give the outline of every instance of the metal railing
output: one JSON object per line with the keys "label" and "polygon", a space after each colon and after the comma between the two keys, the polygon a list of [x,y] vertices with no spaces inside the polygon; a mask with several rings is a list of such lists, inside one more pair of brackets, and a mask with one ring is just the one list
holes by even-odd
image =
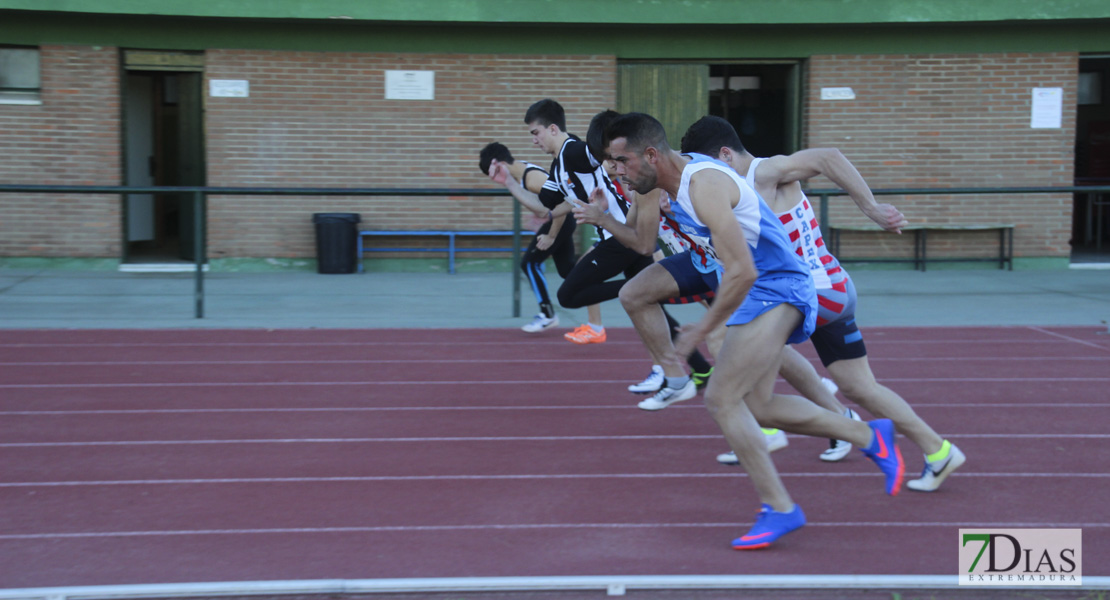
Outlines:
{"label": "metal railing", "polygon": [[[1103,193],[1110,192],[1110,186],[1052,187],[1039,187],[978,188],[906,188],[872,189],[872,195],[879,196],[954,195],[989,194],[1064,194],[1087,193]],[[817,197],[821,199],[820,205],[819,222],[823,227],[829,225],[829,198],[835,196],[848,196],[847,191],[836,189],[816,189],[805,192],[810,198]]]}
{"label": "metal railing", "polygon": [[[204,318],[204,284],[203,267],[206,261],[206,221],[204,217],[208,195],[294,196],[473,196],[480,197],[511,196],[506,190],[489,188],[426,188],[301,188],[279,187],[167,187],[91,186],[57,185],[16,185],[0,184],[0,193],[129,194],[174,194],[191,196],[201,226],[194,227],[195,263],[195,318]],[[920,188],[873,189],[872,193],[877,196],[1028,194],[1110,193],[1110,185],[1093,186],[1068,187]],[[513,201],[513,286],[512,290],[513,316],[520,317],[521,212],[519,203]],[[806,191],[808,197],[820,197],[819,220],[821,225],[828,227],[830,198],[849,195],[842,189],[816,189]]]}
{"label": "metal railing", "polygon": [[[509,192],[503,189],[479,188],[474,189],[454,188],[421,189],[411,188],[327,188],[160,186],[146,187],[126,186],[0,185],[0,193],[118,194],[165,194],[191,197],[198,225],[194,227],[195,287],[194,295],[195,318],[204,318],[204,265],[207,261],[206,235],[207,231],[206,208],[208,195],[273,196],[398,196],[404,197],[425,196],[475,196],[479,197],[510,196]],[[514,234],[512,238],[513,282],[512,300],[514,317],[520,317],[520,304],[521,216],[520,205],[514,201],[512,207]]]}

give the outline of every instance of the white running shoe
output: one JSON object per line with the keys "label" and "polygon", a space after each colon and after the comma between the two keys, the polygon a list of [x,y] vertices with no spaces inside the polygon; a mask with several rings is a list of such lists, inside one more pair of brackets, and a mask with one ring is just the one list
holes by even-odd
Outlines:
{"label": "white running shoe", "polygon": [[767,428],[763,430],[765,442],[766,441],[769,452],[773,452],[787,447],[789,443],[785,432],[779,429],[768,430]]}
{"label": "white running shoe", "polygon": [[531,322],[521,327],[524,332],[533,333],[539,332],[556,326],[559,324],[558,316],[556,315],[548,319],[542,312],[537,314]]}
{"label": "white running shoe", "polygon": [[[820,456],[821,460],[827,462],[837,462],[843,459],[850,453],[852,446],[849,442],[842,440],[830,439],[830,446]],[[857,421],[863,420],[853,409],[847,408],[845,416]]]}
{"label": "white running shoe", "polygon": [[837,384],[832,379],[828,378],[822,377],[821,382],[825,388],[829,391],[829,393],[834,395],[837,394],[839,389]]}
{"label": "white running shoe", "polygon": [[691,377],[683,387],[678,389],[664,386],[655,394],[649,398],[642,401],[637,405],[640,409],[652,411],[662,410],[674,403],[690,399],[696,396],[697,392],[696,384]]}
{"label": "white running shoe", "polygon": [[[773,452],[779,450],[788,446],[788,440],[785,433],[781,430],[777,429],[763,429],[764,438],[769,452]],[[721,464],[732,466],[740,464],[735,452],[731,451],[717,455],[717,461]]]}
{"label": "white running shoe", "polygon": [[659,391],[663,387],[665,379],[662,367],[658,365],[653,365],[652,369],[648,376],[641,382],[633,385],[628,386],[628,390],[633,393],[642,394],[653,394]]}
{"label": "white running shoe", "polygon": [[921,478],[908,481],[906,486],[914,491],[930,492],[935,491],[949,475],[961,466],[966,460],[966,456],[955,445],[951,445],[949,455],[943,460],[936,463],[929,463],[927,459]]}

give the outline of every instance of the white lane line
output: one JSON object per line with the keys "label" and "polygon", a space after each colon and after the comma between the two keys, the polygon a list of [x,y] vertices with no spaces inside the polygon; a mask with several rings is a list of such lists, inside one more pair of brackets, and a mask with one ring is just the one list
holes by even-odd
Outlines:
{"label": "white lane line", "polygon": [[[186,342],[166,340],[154,342],[28,342],[0,343],[0,348],[62,348],[81,347],[92,348],[105,347],[109,348],[150,347],[158,348],[191,347],[211,348],[216,347],[323,347],[402,346],[441,346],[453,343],[441,340],[433,341],[395,340],[341,342],[343,341],[328,341],[238,342]],[[528,341],[488,341],[464,339],[457,342],[458,345],[473,346],[557,346],[564,347],[567,342],[553,339]],[[606,345],[643,345],[639,340],[622,341],[618,340],[608,340]],[[1045,343],[1051,343],[1055,340],[1041,340]]]}
{"label": "white lane line", "polygon": [[1063,339],[1072,342],[1100,349],[1106,351],[1110,351],[1110,348],[1091,342],[1085,340],[1081,340],[1070,336],[1047,330],[1043,328],[1034,326],[1030,326],[1029,329],[1048,335]]}
{"label": "white lane line", "polygon": [[490,437],[419,437],[397,438],[327,438],[249,439],[207,440],[158,440],[64,442],[10,442],[0,443],[0,448],[33,447],[128,446],[163,445],[208,445],[231,444],[285,444],[314,443],[326,444],[337,443],[406,443],[453,442],[583,441],[600,440],[664,440],[687,439],[721,439],[720,433],[715,435],[639,435],[617,436],[516,436]]}
{"label": "white lane line", "polygon": [[[302,381],[197,382],[128,382],[106,383],[46,383],[0,384],[0,389],[72,389],[109,388],[141,388],[158,387],[173,388],[220,387],[331,386],[393,386],[448,385],[452,386],[469,385],[533,385],[545,383],[568,385],[627,384],[628,379],[606,380],[534,380],[498,380],[408,381],[322,381],[318,382]],[[1035,382],[1058,383],[1110,382],[1110,377],[1040,377],[1004,378],[968,377],[964,378],[878,378],[880,382],[903,383],[1028,383]]]}
{"label": "white lane line", "polygon": [[[277,360],[171,360],[59,361],[0,361],[0,367],[110,366],[204,366],[283,365],[416,364],[516,364],[549,363],[570,364],[598,362],[596,358],[567,359],[557,358],[529,359],[505,358],[486,358],[482,359],[333,359]],[[977,357],[970,359],[963,357],[869,357],[869,362],[906,362],[917,363],[940,362],[1002,362],[1006,363],[1059,361],[1064,362],[1110,362],[1110,354],[1102,356],[986,357]],[[646,363],[644,358],[606,358],[605,363]],[[809,359],[811,363],[818,364],[817,359]]]}
{"label": "white lane line", "polygon": [[[555,523],[533,524],[412,525],[335,527],[169,530],[135,531],[72,532],[15,534],[0,534],[0,540],[25,540],[136,537],[277,534],[316,534],[406,532],[499,531],[582,529],[600,529],[617,530],[621,529],[702,528],[736,528],[737,522],[717,523]],[[1042,522],[1003,522],[985,523],[977,521],[961,522],[864,522],[809,522],[805,527],[861,527],[874,528],[893,527],[916,528],[955,527],[978,528],[1110,528],[1110,523],[1100,522],[1074,522],[1064,523]]]}
{"label": "white lane line", "polygon": [[[231,366],[252,365],[291,365],[404,364],[505,364],[509,363],[532,364],[562,363],[563,364],[596,363],[598,359],[593,357],[585,357],[580,359],[538,358],[519,359],[514,358],[456,359],[329,359],[305,360],[153,360],[81,361],[4,362],[0,362],[0,367],[46,366],[52,367],[61,366],[194,366],[227,365]],[[605,363],[618,363],[622,362],[646,364],[650,365],[649,360],[642,358],[605,358]],[[1082,360],[1078,358],[1061,358],[1058,360]]]}
{"label": "white lane line", "polygon": [[[126,480],[53,481],[33,482],[10,482],[0,483],[0,488],[49,488],[72,487],[171,485],[273,484],[300,483],[352,483],[446,481],[548,480],[629,479],[723,479],[748,476],[743,470],[730,469],[714,473],[652,473],[568,474],[466,475],[408,475],[384,476],[297,477],[221,478]],[[1110,479],[1110,473],[1068,473],[1058,472],[1044,473],[1010,472],[978,473],[960,473],[954,476],[962,478],[1050,479],[1055,478],[1078,479]],[[869,471],[856,473],[828,472],[779,472],[783,478],[875,478],[877,473]]]}
{"label": "white lane line", "polygon": [[[173,409],[96,409],[74,410],[0,410],[0,416],[141,415],[178,414],[210,414],[235,413],[251,414],[280,413],[389,412],[525,411],[578,411],[601,410],[630,410],[630,403],[608,405],[490,406],[458,406],[330,407],[187,408]],[[1110,408],[1110,401],[1100,402],[1044,403],[1040,402],[1020,403],[941,403],[913,402],[914,408],[955,408],[959,409],[1004,408],[1035,409]],[[674,405],[673,409],[692,410],[705,410],[703,406],[695,404]]]}
{"label": "white lane line", "polygon": [[[957,576],[951,575],[619,575],[573,576],[442,577],[379,579],[335,579],[156,584],[138,584],[0,589],[0,600],[79,600],[93,598],[104,600],[128,600],[138,598],[190,598],[302,596],[330,597],[387,593],[398,594],[421,594],[413,597],[436,597],[468,593],[493,594],[506,597],[527,592],[592,592],[598,596],[623,596],[630,590],[686,592],[694,590],[755,590],[756,594],[766,595],[768,590],[877,590],[950,590],[958,587]],[[1090,589],[1110,588],[1110,577],[1088,576],[1082,582]]]}
{"label": "white lane line", "polygon": [[452,386],[463,385],[528,385],[533,386],[540,383],[579,384],[587,385],[596,384],[613,384],[628,383],[627,379],[611,380],[579,380],[570,381],[566,380],[531,380],[509,381],[492,380],[488,381],[473,380],[459,381],[385,381],[381,380],[359,381],[259,381],[237,382],[155,382],[133,383],[124,382],[116,383],[14,384],[0,384],[0,389],[10,389],[75,388],[79,389],[96,388],[182,387],[260,387],[293,386],[387,386],[448,385]]}
{"label": "white lane line", "polygon": [[[68,442],[10,442],[0,443],[0,448],[83,447],[118,446],[222,445],[249,444],[334,444],[367,443],[429,443],[482,442],[548,442],[669,440],[720,440],[722,435],[718,434],[697,434],[593,436],[588,435],[568,436],[486,436],[464,437],[405,437],[383,438],[297,438],[251,439],[163,440],[98,441]],[[941,433],[943,437],[964,439],[1110,439],[1110,433],[1084,434],[1070,433],[1048,434],[1022,433]]]}
{"label": "white lane line", "polygon": [[[333,342],[313,341],[260,342],[184,342],[167,340],[155,342],[22,342],[0,343],[0,348],[42,348],[103,347],[108,348],[147,347],[162,348],[185,347],[339,347],[383,346],[442,346],[445,342],[441,340],[433,341],[390,340],[376,341]],[[1059,339],[1032,339],[1028,337],[968,339],[964,340],[943,338],[926,340],[918,339],[878,339],[873,332],[867,340],[868,345],[905,344],[909,345],[932,344],[954,345],[961,344],[1001,344],[1046,345],[1072,343],[1077,341],[1066,337]],[[486,345],[501,346],[528,346],[532,347],[563,346],[565,342],[552,339],[529,341],[495,341],[463,340],[457,344],[468,346]],[[620,341],[612,339],[606,342],[606,346],[623,345],[643,345],[639,340]]]}

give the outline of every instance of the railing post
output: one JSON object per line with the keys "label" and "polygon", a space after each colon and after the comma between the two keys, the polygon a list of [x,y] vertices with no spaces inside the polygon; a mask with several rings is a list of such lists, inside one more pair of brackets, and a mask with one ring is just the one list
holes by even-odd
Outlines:
{"label": "railing post", "polygon": [[827,233],[828,229],[828,218],[829,206],[828,208],[829,196],[827,193],[821,193],[820,198],[821,202],[819,210],[819,225],[822,229],[822,231]]}
{"label": "railing post", "polygon": [[196,190],[193,194],[194,214],[194,242],[195,274],[195,318],[204,318],[204,280],[203,271],[206,253],[205,242],[206,216],[204,212],[204,193]]}
{"label": "railing post", "polygon": [[521,309],[521,226],[521,213],[520,204],[511,198],[513,209],[512,265],[513,277],[512,300],[513,304],[512,309],[512,316],[515,318],[520,317]]}

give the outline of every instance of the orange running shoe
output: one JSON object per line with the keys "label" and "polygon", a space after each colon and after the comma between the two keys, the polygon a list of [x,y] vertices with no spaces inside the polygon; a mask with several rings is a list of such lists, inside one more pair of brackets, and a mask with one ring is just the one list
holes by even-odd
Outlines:
{"label": "orange running shoe", "polygon": [[596,331],[588,324],[583,324],[572,331],[564,334],[565,339],[577,344],[582,344],[601,343],[606,341],[607,337],[604,328],[600,332]]}

